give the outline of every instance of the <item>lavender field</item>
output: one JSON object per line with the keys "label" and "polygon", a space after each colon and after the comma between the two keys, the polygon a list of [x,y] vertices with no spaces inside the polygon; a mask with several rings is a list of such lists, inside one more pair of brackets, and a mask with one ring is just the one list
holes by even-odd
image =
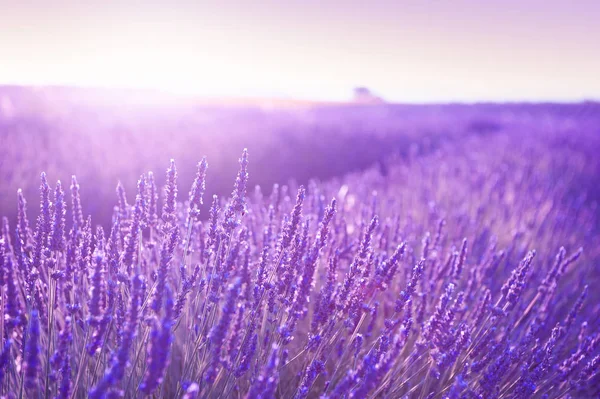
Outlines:
{"label": "lavender field", "polygon": [[8,99],[0,116],[0,213],[4,215],[0,245],[0,396],[10,398],[416,398],[420,399],[525,398],[600,398],[600,211],[600,107],[597,103],[561,104],[396,105],[296,104],[283,106],[182,104],[108,105],[70,91],[41,93],[6,88],[1,91]]}

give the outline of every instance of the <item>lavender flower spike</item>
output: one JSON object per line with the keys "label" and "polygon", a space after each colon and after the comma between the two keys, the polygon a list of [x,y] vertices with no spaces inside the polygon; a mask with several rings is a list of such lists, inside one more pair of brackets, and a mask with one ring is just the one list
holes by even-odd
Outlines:
{"label": "lavender flower spike", "polygon": [[200,208],[203,203],[203,199],[204,193],[206,189],[206,174],[208,167],[206,157],[203,157],[201,161],[197,166],[197,172],[189,194],[188,223],[198,220],[200,213]]}
{"label": "lavender flower spike", "polygon": [[396,302],[396,306],[395,310],[397,313],[401,312],[408,300],[410,300],[415,291],[417,285],[423,274],[425,262],[425,259],[421,259],[413,269],[411,277],[405,289],[399,293],[399,297]]}
{"label": "lavender flower spike", "polygon": [[176,249],[179,237],[179,228],[173,228],[170,234],[163,243],[160,254],[160,262],[157,273],[157,280],[152,304],[152,308],[157,314],[161,308],[168,275],[170,269],[170,265]]}
{"label": "lavender flower spike", "polygon": [[520,297],[522,292],[524,289],[528,278],[527,273],[536,254],[536,252],[531,250],[521,262],[517,268],[512,272],[511,276],[503,286],[502,289],[502,293],[505,297],[508,305],[510,307],[514,306]]}
{"label": "lavender flower spike", "polygon": [[275,394],[279,381],[279,372],[278,368],[279,364],[279,358],[278,353],[279,349],[275,343],[272,347],[268,362],[265,365],[261,373],[250,389],[245,399],[261,399],[276,398]]}
{"label": "lavender flower spike", "polygon": [[281,244],[281,248],[287,248],[291,242],[294,236],[299,225],[302,213],[302,208],[304,199],[306,194],[306,190],[302,185],[298,190],[297,198],[296,203],[292,211],[291,215],[291,219],[285,229]]}
{"label": "lavender flower spike", "polygon": [[64,192],[60,180],[56,182],[55,198],[53,206],[54,210],[53,220],[50,243],[50,249],[54,251],[62,251],[66,248],[65,235],[65,226],[66,206],[64,196]]}
{"label": "lavender flower spike", "polygon": [[24,245],[27,245],[28,243],[30,233],[29,228],[29,222],[27,216],[27,202],[25,198],[21,189],[18,189],[18,202],[17,225],[17,233],[21,238]]}
{"label": "lavender flower spike", "polygon": [[102,399],[109,396],[112,387],[116,385],[123,379],[129,360],[129,353],[132,348],[136,334],[139,320],[139,312],[142,299],[143,278],[135,275],[132,279],[132,288],[128,318],[125,328],[121,335],[120,344],[113,356],[109,366],[100,380],[89,392],[89,399]]}
{"label": "lavender flower spike", "polygon": [[157,209],[158,197],[158,192],[155,181],[153,172],[148,172],[147,178],[148,182],[147,186],[148,208],[148,215],[149,223],[150,227],[156,227],[158,219]]}
{"label": "lavender flower spike", "polygon": [[172,333],[174,304],[173,295],[169,287],[165,287],[166,300],[165,301],[165,315],[159,326],[154,326],[151,333],[150,344],[148,351],[148,367],[143,381],[140,385],[139,390],[149,395],[155,391],[158,386],[162,383],[165,371],[169,363],[170,349],[173,339]]}
{"label": "lavender flower spike", "polygon": [[84,219],[81,204],[80,191],[79,193],[80,187],[74,174],[72,177],[70,189],[71,189],[72,212],[73,224],[75,231],[82,227],[84,223]]}
{"label": "lavender flower spike", "polygon": [[209,338],[211,349],[211,354],[212,358],[208,369],[205,375],[205,380],[211,384],[216,376],[217,368],[221,358],[221,351],[224,343],[232,320],[236,312],[235,304],[238,298],[241,284],[241,279],[237,278],[235,282],[229,285],[225,303],[223,307],[221,317],[218,323],[213,328],[210,333]]}
{"label": "lavender flower spike", "polygon": [[102,299],[105,291],[104,284],[105,265],[103,253],[97,249],[93,255],[94,273],[92,276],[92,284],[89,305],[89,317],[92,324],[100,320],[102,308]]}
{"label": "lavender flower spike", "polygon": [[6,368],[9,362],[11,348],[12,346],[12,340],[10,339],[6,339],[1,353],[0,354],[0,386],[3,384],[5,375],[6,375]]}
{"label": "lavender flower spike", "polygon": [[236,214],[245,214],[246,210],[246,189],[248,178],[248,173],[247,169],[248,165],[248,152],[245,148],[239,161],[240,165],[240,169],[237,175],[230,201],[225,210],[224,221],[224,225],[227,231],[230,231],[238,225],[238,221],[236,219]]}
{"label": "lavender flower spike", "polygon": [[174,159],[171,159],[169,168],[167,170],[167,183],[165,187],[165,202],[163,207],[162,216],[164,222],[173,223],[173,225],[176,221],[176,217],[175,213],[176,211],[177,189],[177,170]]}
{"label": "lavender flower spike", "polygon": [[25,386],[30,389],[36,389],[38,385],[38,374],[40,367],[40,362],[39,358],[40,352],[40,325],[39,314],[37,310],[32,310],[30,316],[29,325],[27,333],[27,339],[25,345],[24,362],[23,366],[25,370],[24,376],[25,380]]}
{"label": "lavender flower spike", "polygon": [[38,233],[36,239],[42,247],[46,246],[52,229],[51,203],[50,198],[50,188],[47,181],[46,174],[42,171],[41,177],[40,196],[41,194],[40,211]]}

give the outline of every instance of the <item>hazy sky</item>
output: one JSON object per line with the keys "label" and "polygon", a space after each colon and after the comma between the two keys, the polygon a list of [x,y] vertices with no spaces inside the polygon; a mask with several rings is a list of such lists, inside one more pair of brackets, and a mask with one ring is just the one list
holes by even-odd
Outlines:
{"label": "hazy sky", "polygon": [[493,100],[559,100],[600,99],[600,0],[458,0],[322,1],[304,0],[259,1],[172,1],[160,0],[134,1],[0,1],[0,84],[67,84],[93,86],[154,88],[211,96],[251,96],[262,95],[335,100],[348,98],[353,87],[362,84],[390,100],[419,102]]}

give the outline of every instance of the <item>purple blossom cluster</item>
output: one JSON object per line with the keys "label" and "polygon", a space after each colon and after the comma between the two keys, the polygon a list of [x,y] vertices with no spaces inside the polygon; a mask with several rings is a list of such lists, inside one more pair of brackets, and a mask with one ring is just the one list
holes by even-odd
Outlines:
{"label": "purple blossom cluster", "polygon": [[46,174],[41,175],[39,218],[29,223],[26,198],[18,191],[18,221],[13,227],[5,220],[0,241],[0,397],[93,398],[393,398],[464,399],[477,398],[591,398],[600,395],[600,294],[592,288],[599,281],[600,241],[597,203],[583,177],[594,172],[593,163],[573,146],[551,146],[568,138],[552,135],[542,143],[536,137],[498,136],[447,142],[429,154],[411,156],[327,182],[311,181],[304,187],[291,183],[267,189],[247,185],[253,167],[248,150],[242,151],[231,197],[212,196],[209,213],[202,215],[210,159],[202,158],[187,198],[181,198],[176,161],[169,161],[162,195],[152,172],[139,177],[134,201],[119,183],[109,235],[88,216],[79,192],[86,189],[74,176],[67,194],[59,181],[52,190]]}

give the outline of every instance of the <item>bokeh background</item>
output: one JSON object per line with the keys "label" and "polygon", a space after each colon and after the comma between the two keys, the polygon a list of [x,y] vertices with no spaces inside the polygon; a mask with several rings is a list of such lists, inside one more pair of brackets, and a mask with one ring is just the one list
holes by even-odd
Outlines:
{"label": "bokeh background", "polygon": [[[326,179],[377,164],[384,170],[388,159],[432,152],[444,141],[461,140],[470,135],[523,134],[561,132],[592,158],[589,141],[600,135],[600,78],[600,53],[597,44],[600,39],[600,3],[596,1],[506,1],[497,3],[463,0],[450,2],[388,1],[256,1],[186,1],[120,2],[30,1],[17,3],[0,0],[0,214],[15,218],[17,189],[22,187],[28,199],[36,199],[39,173],[46,170],[51,181],[69,182],[72,174],[79,176],[84,203],[97,222],[108,226],[119,179],[132,197],[138,175],[152,170],[161,184],[170,158],[176,158],[183,190],[190,186],[196,164],[205,154],[209,161],[208,185],[210,193],[225,194],[230,190],[241,148],[248,147],[251,159],[250,185],[259,184],[267,194],[273,183],[291,180],[304,183],[310,178]],[[583,181],[592,182],[596,176],[582,176]],[[591,198],[598,195],[590,182]],[[29,207],[35,217],[37,204]]]}

